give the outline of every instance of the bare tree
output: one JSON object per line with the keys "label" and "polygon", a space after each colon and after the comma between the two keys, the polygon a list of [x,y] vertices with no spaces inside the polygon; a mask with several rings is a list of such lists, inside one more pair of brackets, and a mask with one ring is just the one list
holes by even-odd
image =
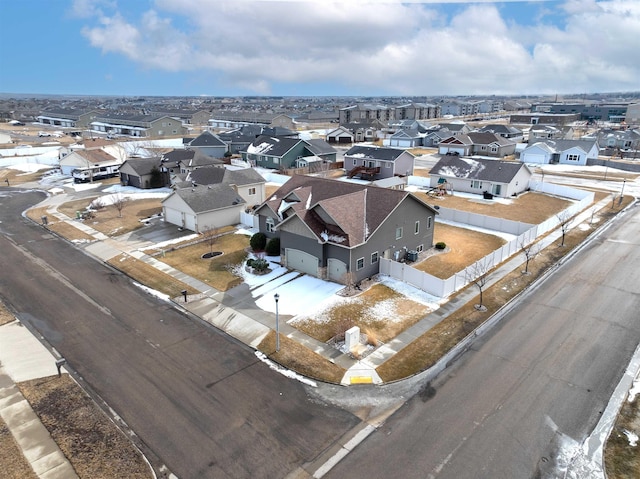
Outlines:
{"label": "bare tree", "polygon": [[555,216],[558,220],[562,235],[562,239],[560,247],[565,245],[565,238],[570,226],[573,221],[573,217],[571,217],[570,213],[566,211],[562,211]]}
{"label": "bare tree", "polygon": [[467,280],[477,286],[479,290],[479,304],[474,305],[475,309],[482,311],[486,311],[487,309],[483,304],[483,291],[489,277],[489,273],[493,266],[492,258],[486,257],[478,261],[471,266],[466,272]]}
{"label": "bare tree", "polygon": [[540,253],[541,248],[540,244],[533,242],[527,245],[523,239],[520,244],[520,248],[526,259],[525,265],[525,269],[522,274],[529,274],[528,270],[528,266],[531,261]]}
{"label": "bare tree", "polygon": [[210,249],[210,253],[213,253],[213,246],[217,243],[218,239],[218,228],[214,225],[208,225],[202,229],[202,234],[205,242],[209,245]]}
{"label": "bare tree", "polygon": [[348,293],[352,293],[354,290],[356,282],[355,280],[356,278],[355,274],[353,271],[349,271],[345,273],[344,273],[342,277],[343,283],[346,285]]}
{"label": "bare tree", "polygon": [[120,194],[114,194],[111,198],[111,202],[118,212],[118,215],[121,219],[122,215],[122,211],[126,205],[127,201],[128,203],[129,198]]}

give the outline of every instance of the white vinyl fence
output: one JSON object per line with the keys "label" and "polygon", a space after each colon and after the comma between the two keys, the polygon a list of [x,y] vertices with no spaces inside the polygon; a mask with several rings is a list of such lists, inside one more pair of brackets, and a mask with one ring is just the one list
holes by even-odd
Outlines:
{"label": "white vinyl fence", "polygon": [[445,298],[469,284],[485,271],[501,263],[522,250],[523,245],[528,245],[540,236],[557,227],[560,223],[559,217],[564,218],[571,218],[588,207],[594,201],[594,193],[551,184],[535,184],[536,190],[532,185],[531,190],[572,198],[577,201],[557,215],[538,225],[528,225],[524,223],[517,222],[441,208],[439,210],[444,220],[446,215],[452,215],[451,221],[469,224],[499,231],[517,234],[515,238],[483,258],[447,279],[441,279],[422,271],[417,270],[408,264],[380,258],[380,273],[387,275],[418,288],[437,297]]}

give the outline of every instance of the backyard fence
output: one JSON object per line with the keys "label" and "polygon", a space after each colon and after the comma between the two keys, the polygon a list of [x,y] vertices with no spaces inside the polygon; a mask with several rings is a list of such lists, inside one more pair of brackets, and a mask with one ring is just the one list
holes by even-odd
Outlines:
{"label": "backyard fence", "polygon": [[442,279],[417,269],[408,264],[394,261],[390,259],[380,258],[380,273],[402,281],[437,297],[445,298],[476,280],[481,275],[516,254],[522,251],[523,247],[530,244],[542,235],[555,228],[561,223],[561,219],[570,219],[593,203],[595,195],[593,193],[552,184],[533,182],[536,187],[535,191],[542,191],[546,193],[570,198],[577,201],[557,215],[537,225],[533,225],[470,213],[440,208],[441,218],[445,219],[445,215],[451,215],[451,221],[459,222],[507,233],[518,234],[515,238],[470,266],[446,279]]}

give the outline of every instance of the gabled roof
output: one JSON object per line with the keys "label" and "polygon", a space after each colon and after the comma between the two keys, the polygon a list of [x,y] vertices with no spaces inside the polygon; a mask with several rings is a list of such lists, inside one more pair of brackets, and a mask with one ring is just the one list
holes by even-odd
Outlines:
{"label": "gabled roof", "polygon": [[416,129],[401,129],[403,130],[399,130],[392,135],[391,134],[391,138],[409,138],[411,139],[418,138],[421,136],[419,131]]}
{"label": "gabled roof", "polygon": [[224,184],[216,184],[218,185],[200,186],[180,189],[176,190],[162,201],[164,203],[170,198],[175,195],[181,198],[191,209],[195,213],[202,213],[232,206],[245,204],[245,202],[231,186]]}
{"label": "gabled roof", "polygon": [[453,178],[461,178],[473,180],[483,180],[504,183],[509,183],[522,168],[528,169],[524,163],[489,159],[476,159],[464,158],[453,155],[444,155],[430,171],[430,176],[439,176]]}
{"label": "gabled roof", "polygon": [[446,138],[441,141],[440,144],[449,145],[462,145],[469,146],[473,144],[473,142],[469,136],[462,134],[463,135],[453,136],[453,135]]}
{"label": "gabled roof", "polygon": [[574,148],[578,148],[588,154],[594,147],[597,147],[597,141],[593,139],[580,139],[576,140],[562,139],[542,139],[533,144],[535,145],[542,143],[546,145],[555,153],[561,153],[564,151]]}
{"label": "gabled roof", "polygon": [[510,125],[496,124],[488,124],[477,130],[480,132],[486,132],[498,134],[512,134],[510,135],[518,134],[522,134],[522,131],[519,129]]}
{"label": "gabled roof", "polygon": [[85,149],[74,150],[74,154],[75,153],[91,163],[96,164],[107,162],[112,163],[117,161],[117,159],[108,153],[101,149],[93,149],[89,150]]}
{"label": "gabled roof", "polygon": [[311,139],[303,141],[309,146],[307,147],[309,151],[316,155],[324,155],[329,154],[336,153],[336,150],[328,143],[322,139]]}
{"label": "gabled roof", "polygon": [[239,170],[230,170],[225,168],[213,167],[201,167],[189,173],[185,180],[197,185],[210,185],[222,183],[229,185],[233,185],[242,186],[256,184],[261,184],[267,182],[264,178],[252,168],[248,168]]}
{"label": "gabled roof", "polygon": [[194,147],[224,147],[227,145],[222,140],[207,130],[200,135],[192,140],[189,144],[189,146]]}
{"label": "gabled roof", "polygon": [[401,149],[378,147],[355,145],[346,152],[344,154],[345,158],[347,156],[358,158],[372,159],[388,161],[394,161],[404,153],[407,153],[413,156],[411,153]]}
{"label": "gabled roof", "polygon": [[126,160],[122,166],[120,170],[128,168],[132,169],[138,176],[144,176],[150,174],[154,167],[159,168],[161,164],[161,157],[152,157],[150,158],[135,158]]}
{"label": "gabled roof", "polygon": [[257,138],[247,147],[246,152],[249,154],[256,154],[273,156],[278,157],[282,157],[296,145],[303,140],[283,137],[273,137],[261,135]]}
{"label": "gabled roof", "polygon": [[281,216],[283,221],[276,228],[284,227],[296,217],[300,219],[315,235],[320,242],[326,242],[348,248],[358,246],[367,240],[384,222],[400,203],[410,197],[435,214],[435,210],[408,192],[303,175],[296,175],[279,188],[269,199],[258,208],[257,212],[267,209]]}
{"label": "gabled roof", "polygon": [[505,138],[497,134],[489,132],[472,132],[467,134],[467,135],[474,145],[484,145],[497,144],[501,146],[511,145],[515,144],[515,141]]}

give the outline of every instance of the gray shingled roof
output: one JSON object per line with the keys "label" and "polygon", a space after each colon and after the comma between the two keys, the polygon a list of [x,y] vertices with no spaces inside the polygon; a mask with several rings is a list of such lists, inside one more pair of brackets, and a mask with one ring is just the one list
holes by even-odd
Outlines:
{"label": "gray shingled roof", "polygon": [[[411,195],[409,192],[303,175],[295,175],[272,195],[258,210],[268,208],[277,213],[283,200],[289,203],[289,214],[282,224],[295,215],[303,221],[319,239],[344,247],[353,247],[359,245],[375,232],[400,203],[410,196],[435,212],[432,208]],[[338,225],[325,222],[316,210],[320,208],[325,211]]]}
{"label": "gray shingled roof", "polygon": [[355,145],[344,154],[345,158],[346,156],[370,159],[386,160],[395,161],[401,154],[405,152],[404,150],[392,148],[385,148]]}
{"label": "gray shingled roof", "polygon": [[221,147],[227,145],[222,140],[207,130],[200,135],[192,140],[189,144],[189,146],[194,147]]}
{"label": "gray shingled roof", "polygon": [[126,165],[134,170],[137,175],[142,176],[149,175],[154,167],[160,168],[161,162],[161,157],[152,157],[150,158],[141,158],[127,159],[123,164],[123,168],[125,164]]}
{"label": "gray shingled roof", "polygon": [[195,170],[190,173],[187,179],[193,183],[199,185],[209,185],[222,183],[230,185],[232,184],[240,186],[255,184],[265,183],[265,179],[253,169],[249,168],[238,170],[229,170],[225,168],[213,167],[203,167]]}
{"label": "gray shingled roof", "polygon": [[231,186],[223,184],[216,184],[218,185],[201,186],[179,189],[173,192],[168,198],[174,195],[178,196],[191,208],[194,213],[202,213],[237,205],[243,205],[246,203]]}
{"label": "gray shingled roof", "polygon": [[437,176],[497,182],[502,183],[509,183],[522,168],[528,168],[523,163],[489,159],[477,159],[463,158],[453,155],[444,155],[434,166],[430,172],[430,176]]}

